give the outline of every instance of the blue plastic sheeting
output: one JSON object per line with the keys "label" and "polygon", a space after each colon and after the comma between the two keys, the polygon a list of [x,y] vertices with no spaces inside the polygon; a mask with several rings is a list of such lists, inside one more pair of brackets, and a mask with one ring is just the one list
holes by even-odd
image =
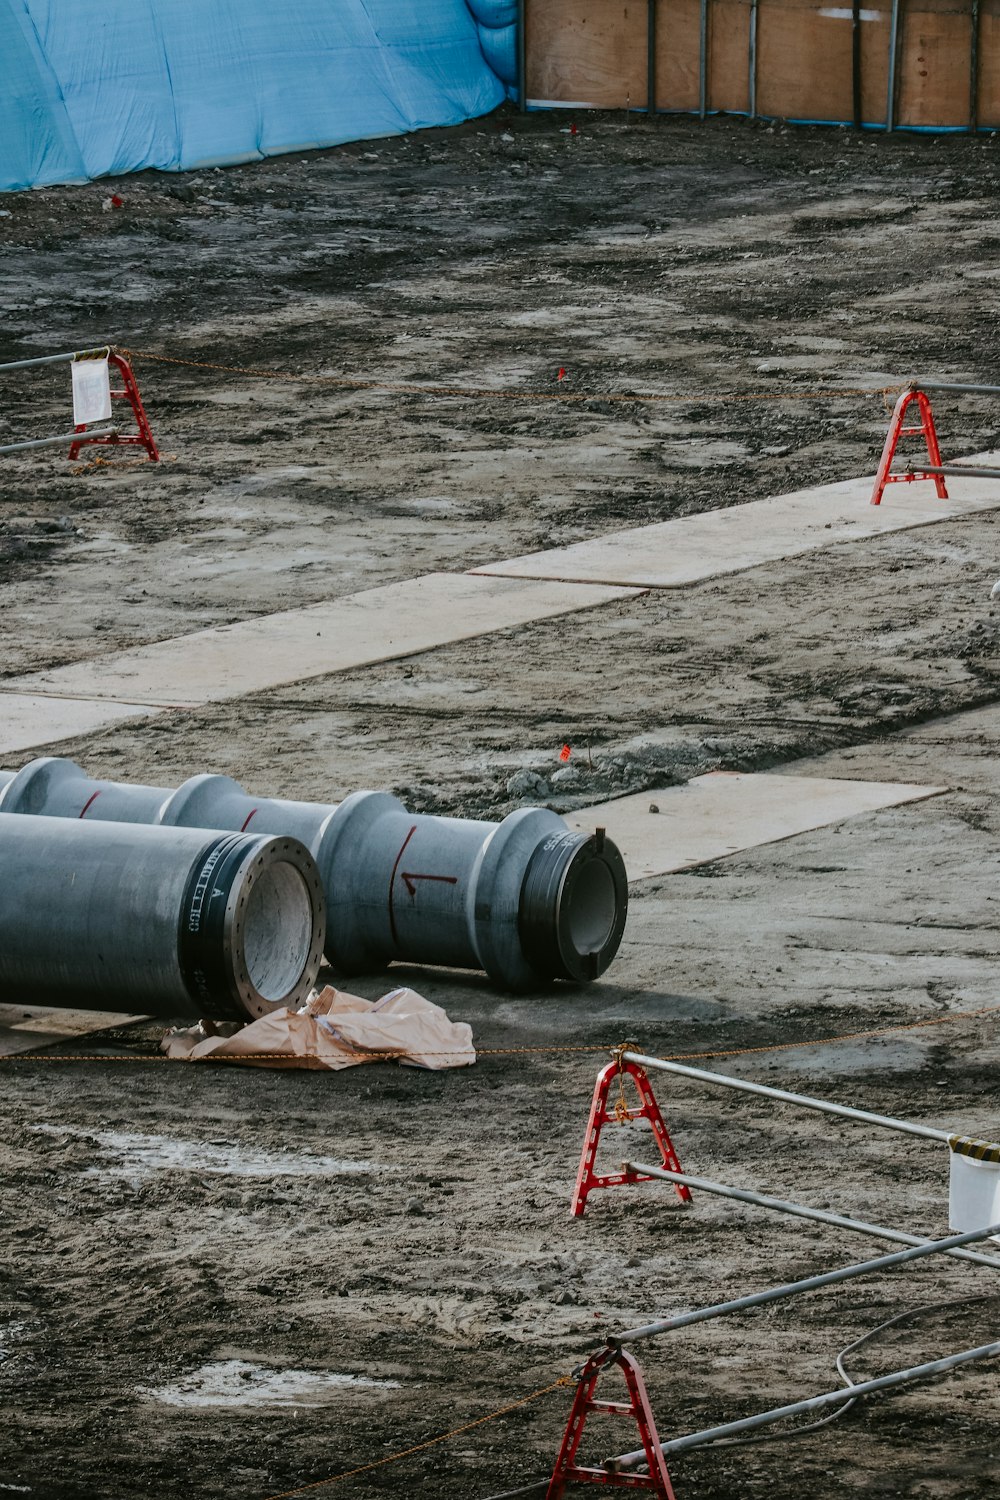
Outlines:
{"label": "blue plastic sheeting", "polygon": [[180,170],[243,161],[296,150],[450,124],[487,113],[505,98],[505,87],[484,58],[479,25],[464,0],[98,0],[0,0],[0,191],[146,169]]}
{"label": "blue plastic sheeting", "polygon": [[516,23],[518,14],[518,0],[467,0],[468,5],[476,19],[483,26],[497,28],[506,27]]}
{"label": "blue plastic sheeting", "polygon": [[84,180],[87,175],[57,83],[47,63],[23,4],[0,0],[0,188],[22,188],[40,182]]}
{"label": "blue plastic sheeting", "polygon": [[480,27],[479,32],[480,43],[485,59],[492,70],[511,88],[517,83],[517,30],[516,26],[494,29]]}
{"label": "blue plastic sheeting", "polygon": [[466,0],[478,24],[480,44],[487,62],[491,68],[512,90],[517,82],[517,28],[518,6],[517,0]]}

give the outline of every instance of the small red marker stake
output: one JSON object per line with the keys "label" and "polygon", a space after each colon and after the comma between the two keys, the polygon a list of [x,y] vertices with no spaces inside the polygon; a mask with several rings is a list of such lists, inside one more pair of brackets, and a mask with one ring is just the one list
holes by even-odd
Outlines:
{"label": "small red marker stake", "polygon": [[561,748],[559,754],[559,760],[564,763],[568,762],[570,760],[572,752],[570,745],[564,744]]}
{"label": "small red marker stake", "polygon": [[565,379],[566,375],[566,370],[564,367],[560,367],[557,376],[557,382],[561,382]]}

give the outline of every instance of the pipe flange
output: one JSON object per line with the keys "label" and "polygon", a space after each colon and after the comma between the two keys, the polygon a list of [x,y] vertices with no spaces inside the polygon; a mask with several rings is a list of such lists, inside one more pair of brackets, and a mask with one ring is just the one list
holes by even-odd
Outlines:
{"label": "pipe flange", "polygon": [[[181,910],[177,952],[184,983],[196,1006],[205,1014],[246,1022],[269,1014],[280,1007],[298,1009],[307,998],[323,956],[326,908],[321,875],[309,850],[296,839],[235,834],[214,837],[192,867]],[[226,1017],[220,1016],[220,1004],[227,1007]]]}
{"label": "pipe flange", "polygon": [[534,851],[523,880],[518,926],[525,955],[541,975],[583,983],[595,979],[608,968],[620,946],[627,919],[628,891],[627,875],[619,849],[600,828],[592,835],[571,831],[549,837]]}
{"label": "pipe flange", "polygon": [[34,814],[44,814],[50,795],[56,785],[85,779],[84,774],[74,761],[61,757],[41,757],[30,762],[10,778],[0,791],[0,812]]}
{"label": "pipe flange", "polygon": [[163,826],[224,827],[225,823],[220,821],[218,807],[226,795],[246,796],[242,787],[232,778],[220,774],[204,773],[189,778],[164,800],[157,813],[155,822]]}

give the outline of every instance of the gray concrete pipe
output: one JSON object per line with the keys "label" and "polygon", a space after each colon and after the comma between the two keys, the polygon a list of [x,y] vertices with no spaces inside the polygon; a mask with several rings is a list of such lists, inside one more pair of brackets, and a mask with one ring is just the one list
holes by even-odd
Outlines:
{"label": "gray concrete pipe", "polygon": [[295,838],[206,832],[198,829],[74,823],[45,815],[37,819],[0,818],[0,999],[7,1002],[108,1011],[118,1009],[172,1018],[186,1016],[247,1022],[284,1005],[297,1008],[306,1000],[321,965],[325,932],[325,904],[319,871],[308,849]]}
{"label": "gray concrete pipe", "polygon": [[571,831],[557,814],[541,809],[519,809],[498,824],[411,814],[395,796],[376,792],[355,792],[338,806],[251,797],[230,777],[203,774],[171,789],[92,780],[68,759],[42,758],[0,783],[0,812],[268,832],[297,837],[311,849],[322,875],[328,906],[327,957],[346,974],[379,967],[392,960],[483,970],[506,989],[525,990],[554,979],[584,982],[603,974],[618,950],[627,918],[627,878],[618,848],[599,829],[593,836]]}

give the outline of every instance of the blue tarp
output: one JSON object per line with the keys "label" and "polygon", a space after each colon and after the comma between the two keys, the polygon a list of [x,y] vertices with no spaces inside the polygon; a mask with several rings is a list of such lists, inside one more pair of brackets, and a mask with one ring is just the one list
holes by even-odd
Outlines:
{"label": "blue tarp", "polygon": [[465,0],[476,19],[481,45],[487,61],[492,69],[508,86],[512,93],[517,81],[517,21],[518,7],[517,0]]}
{"label": "blue tarp", "polygon": [[0,0],[0,191],[153,168],[179,170],[250,160],[290,151],[450,124],[487,113],[502,102],[514,56],[509,0],[137,0]]}

